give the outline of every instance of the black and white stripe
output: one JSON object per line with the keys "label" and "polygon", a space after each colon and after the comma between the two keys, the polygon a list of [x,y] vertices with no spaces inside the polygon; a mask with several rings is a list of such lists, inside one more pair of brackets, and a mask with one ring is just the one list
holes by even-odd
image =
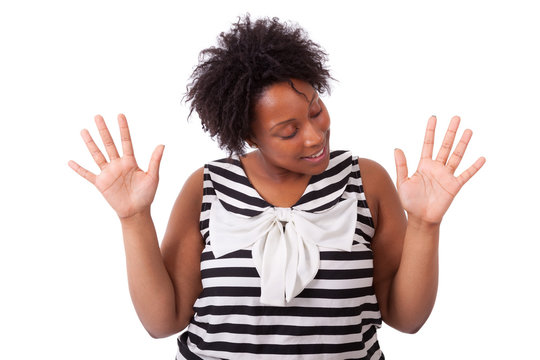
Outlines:
{"label": "black and white stripe", "polygon": [[381,317],[373,287],[373,260],[370,243],[374,233],[373,222],[364,194],[357,158],[344,151],[333,151],[330,156],[329,166],[323,173],[312,177],[303,195],[292,208],[310,212],[323,212],[344,199],[354,198],[358,199],[356,232],[352,239],[352,252],[346,252],[320,248],[320,268],[315,278],[300,294],[284,307],[265,306],[260,303],[260,278],[253,262],[250,249],[239,250],[216,259],[212,251],[212,236],[209,232],[209,215],[214,201],[220,201],[226,210],[248,217],[256,216],[271,205],[260,196],[249,181],[238,158],[219,160],[206,165],[204,171],[204,191],[200,220],[200,230],[206,245],[201,257],[201,271],[203,290],[194,306],[195,314],[188,328],[178,339],[179,350],[176,359],[309,359],[385,359],[378,345],[376,329],[381,326]]}

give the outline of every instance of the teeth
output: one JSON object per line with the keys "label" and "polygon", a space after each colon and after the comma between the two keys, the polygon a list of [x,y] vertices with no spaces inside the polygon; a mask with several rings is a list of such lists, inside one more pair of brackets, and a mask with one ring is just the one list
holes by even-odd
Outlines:
{"label": "teeth", "polygon": [[322,148],[318,153],[308,157],[313,158],[320,156],[321,154],[322,156],[322,154],[324,150],[324,148]]}

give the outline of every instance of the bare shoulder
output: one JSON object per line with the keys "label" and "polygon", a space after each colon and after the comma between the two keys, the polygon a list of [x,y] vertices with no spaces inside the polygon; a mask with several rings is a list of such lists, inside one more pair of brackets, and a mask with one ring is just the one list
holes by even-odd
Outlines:
{"label": "bare shoulder", "polygon": [[[180,195],[184,195],[191,196],[198,199],[202,200],[203,191],[204,173],[204,167],[200,167],[200,168],[196,170],[189,176],[184,185],[180,194]],[[185,192],[187,194],[182,194]]]}
{"label": "bare shoulder", "polygon": [[190,229],[192,233],[195,228],[198,234],[200,212],[203,194],[204,168],[202,167],[192,173],[185,182],[173,206],[170,217],[165,236],[163,241],[165,246],[171,239],[171,237],[175,238],[179,236],[178,232],[184,233]]}
{"label": "bare shoulder", "polygon": [[174,211],[180,210],[183,208],[188,207],[194,210],[200,211],[200,205],[202,202],[203,193],[204,171],[204,166],[195,171],[188,177],[181,190],[178,196],[174,205],[173,210],[171,215],[176,215]]}
{"label": "bare shoulder", "polygon": [[200,211],[202,203],[204,174],[204,168],[200,168],[193,173],[185,182],[173,206],[161,246],[162,253],[166,264],[169,267],[176,263],[179,256],[188,255],[193,261],[197,260],[203,248],[203,243],[199,228]]}
{"label": "bare shoulder", "polygon": [[390,179],[389,175],[385,168],[377,162],[373,160],[365,158],[358,158],[358,162],[362,177],[363,181],[365,180],[369,181],[376,180]]}
{"label": "bare shoulder", "polygon": [[377,224],[378,216],[381,202],[384,202],[386,198],[395,194],[395,188],[392,179],[384,167],[375,161],[365,158],[358,158],[358,162],[362,179],[362,183],[367,202],[373,217],[374,223]]}
{"label": "bare shoulder", "polygon": [[184,195],[194,201],[202,202],[203,191],[204,175],[204,167],[201,167],[195,171],[190,175],[186,181],[182,190],[179,196]]}

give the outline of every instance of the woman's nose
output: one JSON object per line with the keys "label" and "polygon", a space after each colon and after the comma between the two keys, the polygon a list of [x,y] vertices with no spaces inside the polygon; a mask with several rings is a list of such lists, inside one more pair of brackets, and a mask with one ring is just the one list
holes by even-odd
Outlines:
{"label": "woman's nose", "polygon": [[324,136],[325,130],[315,124],[311,122],[309,122],[305,129],[304,141],[306,146],[309,146],[318,145],[322,143],[324,139]]}

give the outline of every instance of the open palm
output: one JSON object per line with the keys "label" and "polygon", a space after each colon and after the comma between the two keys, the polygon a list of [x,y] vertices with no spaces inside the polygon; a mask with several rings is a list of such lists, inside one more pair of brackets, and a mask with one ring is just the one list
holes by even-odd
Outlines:
{"label": "open palm", "polygon": [[408,178],[408,170],[405,155],[401,150],[396,149],[395,154],[398,193],[403,206],[409,215],[430,223],[439,223],[455,197],[461,188],[485,163],[485,158],[481,157],[458,177],[454,176],[456,169],[460,163],[472,135],[472,131],[467,129],[450,157],[450,155],[460,120],[456,115],[451,121],[436,159],[432,159],[433,155],[434,136],[436,125],[436,119],[433,115],[428,122],[420,161],[417,170],[412,176]]}
{"label": "open palm", "polygon": [[82,167],[74,161],[69,161],[69,166],[80,175],[96,186],[120,218],[126,218],[149,209],[155,195],[159,179],[158,175],[160,162],[163,152],[163,145],[159,146],[154,150],[150,162],[148,172],[145,172],[139,168],[135,159],[127,121],[122,113],[118,118],[123,152],[124,156],[120,157],[103,118],[99,115],[94,118],[110,161],[106,159],[95,143],[87,130],[82,130],[81,135],[94,160],[101,170],[100,174],[96,175]]}

